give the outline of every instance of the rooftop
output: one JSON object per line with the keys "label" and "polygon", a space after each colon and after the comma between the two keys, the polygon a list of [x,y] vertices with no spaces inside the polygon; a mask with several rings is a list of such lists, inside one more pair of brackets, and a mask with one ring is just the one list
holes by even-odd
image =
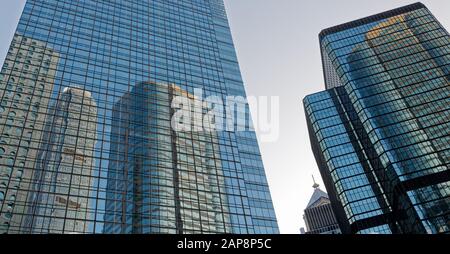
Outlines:
{"label": "rooftop", "polygon": [[353,21],[325,29],[320,32],[319,37],[320,41],[327,35],[335,33],[344,30],[349,29],[366,24],[395,16],[427,7],[423,3],[418,2],[413,4],[412,4],[401,7],[370,16]]}

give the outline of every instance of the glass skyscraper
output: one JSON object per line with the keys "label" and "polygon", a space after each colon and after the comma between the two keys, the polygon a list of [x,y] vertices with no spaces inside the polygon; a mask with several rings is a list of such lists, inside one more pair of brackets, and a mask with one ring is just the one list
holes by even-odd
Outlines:
{"label": "glass skyscraper", "polygon": [[345,233],[450,233],[450,35],[423,4],[417,3],[324,30],[320,35],[326,90],[306,97],[304,103],[312,148],[341,229]]}
{"label": "glass skyscraper", "polygon": [[[222,0],[125,0],[110,1],[90,0],[28,0],[25,7],[0,75],[0,233],[278,233],[278,227],[255,133],[250,127],[244,131],[231,130],[223,131],[206,130],[174,131],[171,127],[171,117],[176,113],[171,100],[175,97],[185,97],[201,107],[200,111],[209,110],[211,105],[195,95],[196,89],[201,89],[204,97],[215,96],[224,100],[228,96],[246,96],[224,7]],[[244,116],[250,126],[251,120],[246,104]],[[202,124],[214,125],[216,120]]]}

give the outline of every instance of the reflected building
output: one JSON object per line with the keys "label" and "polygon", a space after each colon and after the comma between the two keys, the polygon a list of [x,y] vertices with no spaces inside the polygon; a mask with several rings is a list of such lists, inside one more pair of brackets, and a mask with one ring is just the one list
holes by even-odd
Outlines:
{"label": "reflected building", "polygon": [[450,82],[449,78],[450,48],[450,35],[423,4],[418,3],[324,30],[320,35],[327,91],[307,96],[304,102],[312,147],[341,229],[345,233],[450,233],[450,148]]}
{"label": "reflected building", "polygon": [[44,42],[17,34],[15,34],[0,74],[0,204],[0,233],[18,233],[24,217],[27,197],[39,147],[51,94],[54,84],[56,68],[60,55]]}
{"label": "reflected building", "polygon": [[37,234],[44,233],[85,233],[90,218],[89,211],[90,194],[92,190],[94,154],[94,147],[96,140],[97,110],[96,104],[92,97],[90,92],[77,88],[68,87],[63,89],[55,105],[49,112],[40,146],[28,197],[26,215],[22,227],[23,233],[33,233]]}
{"label": "reflected building", "polygon": [[[217,135],[217,131],[174,130],[171,126],[172,117],[176,111],[172,108],[172,101],[177,97],[187,100],[191,106],[196,105],[202,110],[203,102],[176,86],[147,82],[143,82],[136,85],[131,92],[125,94],[115,105],[113,111],[110,158],[109,163],[105,223],[104,233],[224,233],[232,231],[229,227],[230,221],[227,203],[224,174],[221,165]],[[177,109],[192,119],[185,119],[189,124],[203,119],[196,119],[194,107]]]}

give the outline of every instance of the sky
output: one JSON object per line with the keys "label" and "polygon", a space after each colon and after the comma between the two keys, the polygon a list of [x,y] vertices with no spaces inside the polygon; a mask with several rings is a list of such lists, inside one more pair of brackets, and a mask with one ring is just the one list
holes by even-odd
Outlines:
{"label": "sky", "polygon": [[[244,0],[224,0],[247,94],[253,96],[279,96],[280,106],[280,137],[276,142],[260,142],[260,147],[281,233],[298,234],[300,227],[304,227],[303,212],[313,192],[312,174],[325,191],[311,148],[306,125],[302,100],[307,95],[324,90],[324,85],[318,37],[319,32],[323,29],[357,19],[416,2],[408,0]],[[2,4],[0,11],[0,65],[2,65],[26,0],[0,0]],[[421,0],[446,28],[450,29],[450,1],[446,0]]]}

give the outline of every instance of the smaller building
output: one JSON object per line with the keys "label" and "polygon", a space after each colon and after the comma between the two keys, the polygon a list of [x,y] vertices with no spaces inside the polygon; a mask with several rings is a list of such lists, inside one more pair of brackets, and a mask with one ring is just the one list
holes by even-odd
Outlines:
{"label": "smaller building", "polygon": [[305,222],[306,226],[306,233],[302,227],[301,231],[302,234],[340,234],[341,232],[337,221],[332,208],[330,200],[328,196],[325,192],[320,189],[318,184],[314,182],[313,186],[314,190],[313,194],[304,212],[303,218]]}

